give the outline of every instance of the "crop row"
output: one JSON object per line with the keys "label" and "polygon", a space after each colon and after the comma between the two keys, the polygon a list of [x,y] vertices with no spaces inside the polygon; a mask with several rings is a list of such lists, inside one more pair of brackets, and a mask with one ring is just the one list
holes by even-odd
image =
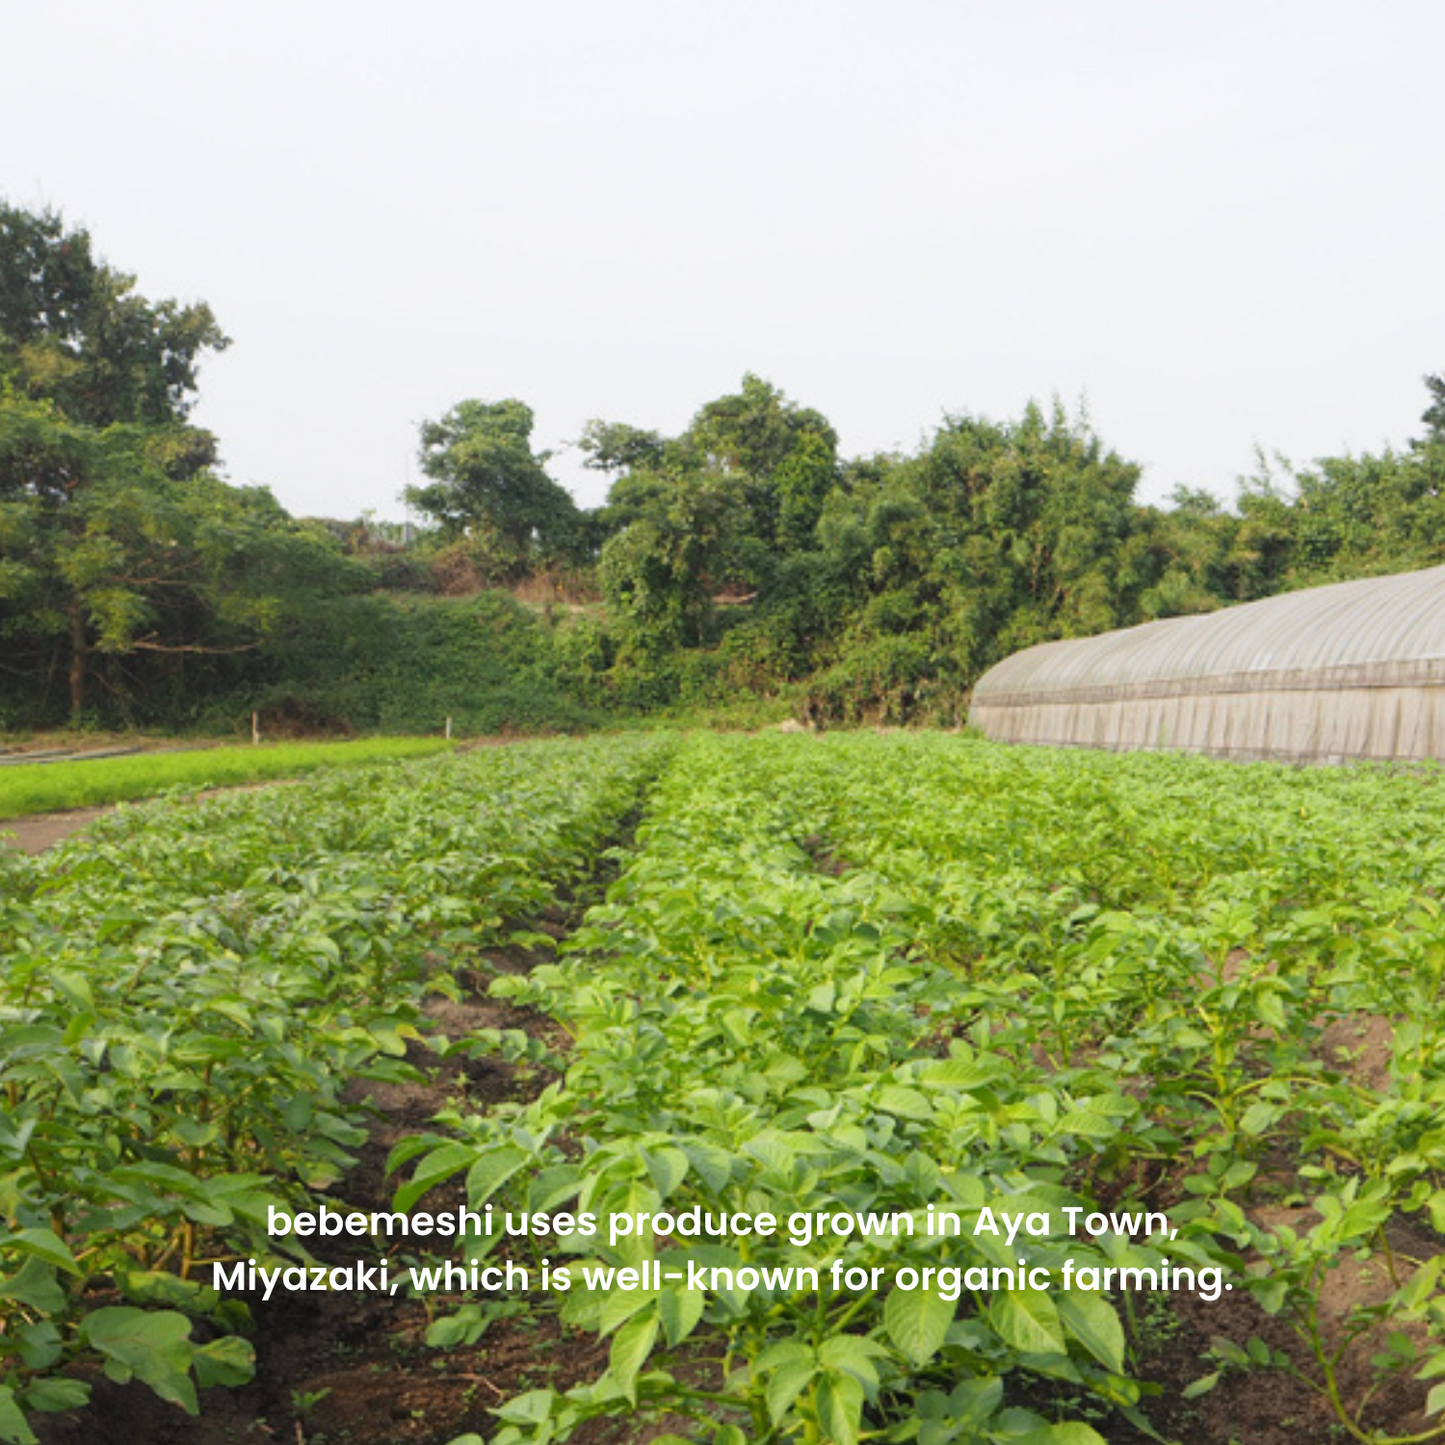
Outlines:
{"label": "crop row", "polygon": [[[584,874],[656,764],[658,746],[640,740],[520,746],[343,773],[201,804],[125,808],[43,859],[0,854],[0,1091],[0,1441],[31,1442],[27,1412],[72,1408],[88,1397],[73,1361],[97,1357],[113,1380],[137,1379],[194,1412],[197,1386],[247,1379],[252,1367],[245,1306],[217,1296],[204,1263],[273,1252],[265,1231],[268,1206],[341,1177],[366,1133],[346,1091],[352,1080],[403,1077],[424,991],[455,988],[450,976],[554,901],[557,889]],[[192,1341],[193,1319],[205,1317],[204,1344]]]}
{"label": "crop row", "polygon": [[71,809],[156,795],[168,790],[211,788],[302,775],[327,767],[366,766],[407,758],[415,759],[448,750],[452,745],[440,738],[403,738],[397,737],[326,743],[294,743],[259,746],[184,749],[97,759],[28,763],[9,758],[0,773],[0,820],[55,810]]}
{"label": "crop row", "polygon": [[[645,1231],[618,1239],[558,1235],[505,1246],[575,1263],[574,1279],[657,1261],[682,1281],[626,1291],[572,1287],[563,1317],[611,1338],[609,1369],[591,1386],[529,1392],[501,1408],[499,1444],[557,1439],[591,1415],[639,1412],[694,1419],[696,1441],[1018,1441],[1058,1445],[1099,1439],[1083,1415],[1115,1411],[1142,1427],[1143,1388],[1130,1366],[1127,1295],[1022,1289],[847,1289],[838,1280],[919,1278],[933,1266],[1014,1266],[1019,1251],[975,1227],[984,1207],[1049,1215],[1050,1233],[1028,1239],[1028,1263],[1049,1269],[1162,1265],[1161,1240],[1066,1233],[1067,1210],[1170,1214],[1172,1264],[1218,1271],[1297,1329],[1301,1350],[1274,1363],[1305,1376],[1356,1439],[1376,1440],[1370,1406],[1384,1384],[1445,1373],[1435,1230],[1445,1224],[1445,1132],[1437,1125],[1445,1065],[1445,922],[1438,900],[1445,802],[1437,773],[1234,768],[1193,759],[1047,754],[943,737],[693,740],[656,789],[630,865],[558,963],[493,985],[558,1017],[576,1038],[562,1086],[402,1146],[392,1162],[416,1161],[403,1200],[463,1171],[472,1208],[633,1214],[910,1215],[916,1228],[797,1242],[786,1232],[707,1242]],[[1378,1258],[1389,1285],[1344,1321],[1324,1318],[1324,1281],[1346,1256]],[[1393,1051],[1381,1076],[1368,1077],[1327,1045],[1339,1019],[1386,1021]],[[1373,1387],[1345,1399],[1341,1363],[1362,1339],[1380,1340]],[[693,1264],[803,1283],[700,1290]],[[926,1234],[928,1207],[963,1218],[962,1238]],[[1225,1339],[1219,1369],[1256,1357]],[[470,1252],[498,1246],[496,1235],[465,1241]]]}

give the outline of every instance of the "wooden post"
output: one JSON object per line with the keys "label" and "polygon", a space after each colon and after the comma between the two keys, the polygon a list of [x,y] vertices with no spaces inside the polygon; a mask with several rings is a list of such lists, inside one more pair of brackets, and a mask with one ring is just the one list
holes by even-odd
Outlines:
{"label": "wooden post", "polygon": [[452,720],[451,716],[447,716],[445,722],[445,736],[446,740],[451,740],[452,734]]}
{"label": "wooden post", "polygon": [[252,731],[252,741],[253,745],[259,744],[260,740],[259,721],[258,712],[253,711],[251,719]]}

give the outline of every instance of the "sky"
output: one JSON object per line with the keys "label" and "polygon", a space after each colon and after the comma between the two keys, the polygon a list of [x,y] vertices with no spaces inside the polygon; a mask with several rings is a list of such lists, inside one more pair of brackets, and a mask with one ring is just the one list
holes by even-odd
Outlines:
{"label": "sky", "polygon": [[604,499],[606,480],[581,468],[575,440],[594,416],[673,433],[752,370],[833,421],[845,456],[918,448],[951,413],[1015,418],[1031,398],[1084,409],[1106,444],[1144,467],[1139,500],[1161,502],[1180,484],[1231,498],[1261,448],[1302,465],[1319,456],[1402,445],[1420,431],[1424,372],[1445,370],[1445,193],[1438,153],[1438,73],[1445,23],[1439,0],[894,0],[887,5],[846,0],[542,0],[532,5],[440,0],[215,4],[53,0],[7,8],[0,107],[0,199],[58,211],[149,296],[209,301],[233,345],[204,363],[195,420],[217,432],[230,480],[268,486],[295,515],[402,517],[421,425],[465,398],[522,398],[536,413],[535,445],[585,506]]}

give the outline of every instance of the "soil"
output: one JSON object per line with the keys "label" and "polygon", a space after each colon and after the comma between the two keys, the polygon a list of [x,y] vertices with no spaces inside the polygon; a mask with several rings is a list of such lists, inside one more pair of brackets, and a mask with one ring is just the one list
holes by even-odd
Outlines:
{"label": "soil", "polygon": [[[1133,1373],[1158,1391],[1143,1403],[1152,1428],[1173,1445],[1297,1445],[1349,1438],[1324,1394],[1307,1381],[1320,1377],[1307,1346],[1283,1314],[1270,1317],[1252,1298],[1236,1289],[1211,1302],[1189,1293],[1132,1296],[1139,1356]],[[1414,1378],[1415,1369],[1403,1370],[1379,1384],[1371,1359],[1385,1348],[1385,1327],[1375,1326],[1350,1343],[1337,1374],[1340,1395],[1347,1408],[1357,1410],[1369,1397],[1362,1424],[1383,1438],[1415,1435],[1431,1428],[1423,1407],[1430,1384]],[[1382,1255],[1362,1261],[1345,1255],[1321,1282],[1320,1305],[1327,1345],[1333,1348],[1351,1311],[1383,1302],[1395,1289]],[[1277,1365],[1228,1368],[1215,1351],[1221,1339],[1246,1348],[1251,1339],[1262,1340],[1276,1357],[1283,1354],[1304,1379]],[[1397,1257],[1430,1258],[1441,1244],[1429,1231],[1409,1226],[1391,1230],[1390,1244]],[[1312,1210],[1258,1210],[1259,1222],[1307,1229],[1315,1221]],[[1125,1425],[1106,1433],[1111,1445],[1146,1445],[1150,1438]],[[1215,1371],[1222,1371],[1215,1387],[1188,1399],[1184,1390]],[[1415,1344],[1424,1344],[1423,1330],[1415,1330]]]}
{"label": "soil", "polygon": [[1318,1046],[1319,1056],[1329,1067],[1346,1073],[1356,1084],[1381,1093],[1389,1087],[1395,1024],[1390,1018],[1380,1015],[1352,1014],[1334,1021],[1321,1032]]}
{"label": "soil", "polygon": [[[31,815],[19,818],[0,820],[0,846],[14,846],[29,854],[37,854],[77,832],[96,818],[111,810],[109,806],[76,809],[55,813]],[[5,834],[14,835],[6,839]]]}
{"label": "soil", "polygon": [[[42,1445],[446,1445],[471,1431],[486,1439],[498,1428],[491,1408],[527,1389],[591,1382],[605,1370],[609,1342],[564,1325],[546,1308],[499,1318],[473,1346],[433,1349],[424,1342],[430,1321],[479,1296],[434,1296],[429,1302],[360,1293],[278,1293],[269,1303],[250,1298],[257,1373],[248,1386],[203,1392],[199,1417],[189,1417],[139,1384],[119,1386],[93,1371],[90,1407],[33,1421]],[[1243,1347],[1256,1338],[1307,1376],[1315,1373],[1307,1348],[1283,1316],[1272,1317],[1238,1288],[1210,1302],[1191,1292],[1134,1294],[1129,1300],[1132,1375],[1147,1386],[1141,1410],[1152,1428],[1147,1435],[1117,1415],[1102,1420],[1087,1400],[1077,1406],[1112,1445],[1292,1445],[1345,1438],[1330,1405],[1321,1393],[1282,1367],[1228,1368],[1216,1351],[1221,1339]],[[418,1079],[402,1083],[356,1083],[350,1101],[367,1106],[374,1117],[356,1166],[333,1193],[336,1209],[389,1210],[396,1181],[385,1174],[386,1158],[399,1139],[425,1130],[441,1108],[459,1106],[475,1111],[534,1097],[554,1076],[547,1068],[457,1052],[443,1059],[441,1039],[455,1041],[483,1029],[522,1029],[557,1053],[566,1050],[566,1034],[542,1014],[486,996],[488,973],[461,976],[461,999],[432,998],[424,1009],[438,1047],[413,1042],[407,1053]],[[1381,1087],[1390,1062],[1390,1020],[1361,1016],[1333,1023],[1320,1040],[1325,1057],[1369,1087]],[[1394,1288],[1381,1257],[1344,1260],[1325,1279],[1320,1298],[1333,1330],[1355,1307],[1377,1304]],[[1427,1387],[1407,1373],[1373,1395],[1365,1424],[1404,1436],[1429,1427],[1421,1409]],[[593,1421],[570,1436],[575,1445],[643,1445],[685,1421]],[[35,852],[82,827],[105,809],[95,808],[10,822],[21,846]],[[1357,1403],[1373,1385],[1370,1358],[1384,1343],[1378,1328],[1352,1344],[1339,1375],[1345,1402]],[[1432,1258],[1443,1242],[1425,1228],[1392,1230],[1391,1248],[1405,1260]],[[513,946],[486,956],[494,972],[522,973],[551,954]],[[1262,1206],[1250,1212],[1257,1223],[1308,1229],[1314,1217],[1309,1209]],[[1069,1416],[1075,1404],[1044,1386],[1027,1387],[1016,1402]],[[464,1199],[459,1177],[419,1200],[417,1209],[451,1208]],[[316,1258],[352,1264],[357,1242],[314,1241]],[[829,874],[847,867],[811,837],[803,843]],[[534,931],[565,936],[566,919],[527,920]],[[1215,1387],[1189,1399],[1186,1389],[1217,1370]],[[694,1367],[701,1380],[715,1368],[700,1361]]]}
{"label": "soil", "polygon": [[[189,1417],[139,1384],[118,1386],[95,1374],[91,1407],[35,1422],[43,1445],[229,1445],[273,1441],[305,1445],[442,1445],[467,1432],[490,1435],[498,1424],[487,1408],[531,1387],[554,1383],[559,1389],[596,1378],[606,1367],[608,1342],[564,1326],[543,1311],[497,1321],[473,1347],[434,1349],[424,1343],[431,1317],[451,1313],[469,1297],[436,1295],[426,1302],[353,1292],[277,1294],[268,1302],[250,1296],[257,1373],[249,1386],[204,1392],[199,1417]],[[460,1103],[474,1110],[536,1094],[549,1080],[540,1066],[514,1066],[493,1057],[441,1059],[428,1044],[412,1043],[407,1058],[423,1077],[408,1083],[356,1083],[350,1100],[374,1110],[375,1118],[355,1167],[335,1194],[334,1208],[389,1211],[396,1180],[385,1175],[386,1156],[401,1138],[425,1130],[440,1108]],[[457,1001],[434,997],[424,1010],[436,1033],[451,1041],[483,1028],[521,1028],[555,1043],[557,1026],[530,1011],[474,994]],[[434,1211],[464,1202],[459,1183],[433,1189],[415,1208]],[[343,1241],[331,1263],[354,1264],[357,1241]],[[317,1260],[327,1260],[329,1242],[312,1242]],[[609,1436],[576,1436],[599,1445]]]}
{"label": "soil", "polygon": [[[243,1296],[252,1311],[256,1371],[251,1384],[202,1392],[200,1416],[190,1417],[140,1384],[116,1385],[95,1370],[83,1376],[93,1385],[88,1408],[31,1419],[42,1445],[257,1445],[444,1445],[472,1431],[486,1439],[499,1427],[489,1408],[524,1391],[550,1385],[560,1390],[597,1379],[606,1369],[610,1341],[564,1326],[550,1311],[526,1311],[495,1321],[473,1347],[431,1348],[424,1341],[431,1320],[486,1295],[436,1295],[425,1301],[354,1292],[278,1293],[269,1301]],[[390,1211],[397,1179],[385,1174],[386,1158],[399,1139],[424,1131],[441,1108],[460,1105],[476,1113],[499,1103],[532,1098],[555,1077],[543,1064],[510,1064],[495,1056],[442,1055],[446,1045],[483,1029],[521,1029],[556,1051],[566,1046],[566,1035],[555,1022],[531,1010],[486,997],[491,971],[461,975],[462,998],[432,997],[425,1006],[427,1042],[409,1044],[407,1058],[419,1077],[405,1083],[356,1082],[349,1102],[365,1106],[374,1118],[355,1166],[333,1193],[336,1210]],[[580,1445],[640,1445],[685,1423],[666,1419],[650,1423],[598,1420],[571,1436]],[[50,824],[55,831],[27,830],[36,851],[106,810],[90,809],[21,823]],[[492,973],[524,972],[552,954],[511,946],[485,955]],[[364,1242],[311,1240],[317,1261],[354,1265]],[[413,1209],[434,1211],[466,1202],[460,1176],[425,1195]],[[527,929],[564,938],[569,919],[525,919]],[[579,914],[584,900],[567,892],[563,903]]]}

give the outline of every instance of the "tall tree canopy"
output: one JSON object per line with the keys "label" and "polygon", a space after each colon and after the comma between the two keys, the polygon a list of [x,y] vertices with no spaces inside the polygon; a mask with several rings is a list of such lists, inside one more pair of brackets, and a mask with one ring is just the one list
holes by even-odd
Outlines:
{"label": "tall tree canopy", "polygon": [[[81,720],[90,701],[93,659],[228,652],[253,647],[284,611],[284,598],[314,573],[317,541],[291,521],[266,493],[230,488],[206,471],[216,455],[214,437],[188,422],[201,357],[228,344],[207,305],[149,300],[136,293],[134,279],[97,259],[85,230],[67,230],[59,217],[0,205],[0,631],[9,667],[30,678],[64,671],[72,720]],[[121,675],[110,669],[104,680],[113,693],[121,691]]]}
{"label": "tall tree canopy", "polygon": [[491,549],[495,568],[504,575],[524,572],[532,565],[566,556],[577,544],[580,518],[570,494],[546,473],[547,454],[535,454],[530,443],[535,419],[530,408],[516,399],[497,401],[467,400],[458,404],[439,420],[425,422],[421,428],[420,464],[430,484],[407,489],[407,501],[436,522],[448,538],[471,537]]}
{"label": "tall tree canopy", "polygon": [[109,267],[94,256],[90,235],[84,229],[66,230],[60,217],[54,213],[33,214],[0,203],[0,374],[13,392],[33,400],[50,400],[71,421],[100,428],[119,422],[166,428],[183,423],[193,403],[201,355],[223,349],[229,343],[205,303],[152,302],[136,293],[134,277]]}

